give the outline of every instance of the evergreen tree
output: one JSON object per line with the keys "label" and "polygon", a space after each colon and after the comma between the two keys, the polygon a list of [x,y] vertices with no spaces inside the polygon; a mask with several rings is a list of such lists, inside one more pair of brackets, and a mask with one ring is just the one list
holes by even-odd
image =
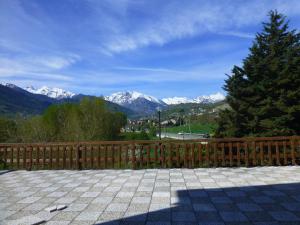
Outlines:
{"label": "evergreen tree", "polygon": [[257,34],[249,55],[243,62],[243,66],[239,67],[235,66],[232,71],[232,75],[225,81],[224,89],[227,93],[227,101],[232,109],[224,111],[220,114],[219,123],[216,133],[217,136],[234,136],[238,137],[245,136],[267,136],[290,135],[300,134],[300,34],[294,30],[289,30],[289,27],[284,16],[272,10],[269,14],[270,21],[267,23],[263,23],[263,31]]}

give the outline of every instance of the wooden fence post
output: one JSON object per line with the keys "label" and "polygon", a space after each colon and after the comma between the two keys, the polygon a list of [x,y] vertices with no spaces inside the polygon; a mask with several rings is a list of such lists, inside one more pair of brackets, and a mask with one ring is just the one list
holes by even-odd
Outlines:
{"label": "wooden fence post", "polygon": [[237,166],[240,166],[241,164],[241,151],[240,153],[241,149],[240,142],[238,142],[237,145]]}
{"label": "wooden fence post", "polygon": [[279,167],[280,164],[281,166],[280,159],[279,144],[277,140],[276,143],[276,163]]}
{"label": "wooden fence post", "polygon": [[252,143],[252,162],[253,166],[256,166],[257,162],[256,164],[256,144],[254,140]]}
{"label": "wooden fence post", "polygon": [[261,166],[264,166],[264,144],[262,140],[260,143],[260,162]]}
{"label": "wooden fence post", "polygon": [[270,141],[266,142],[268,143],[268,153],[269,163],[268,161],[269,166],[272,166],[273,163],[271,162],[273,162],[272,157],[272,146]]}
{"label": "wooden fence post", "polygon": [[131,157],[132,161],[132,168],[135,169],[136,169],[136,160],[135,149],[136,147],[134,143],[133,142],[132,151],[132,159]]}
{"label": "wooden fence post", "polygon": [[76,164],[78,165],[76,165],[78,170],[82,170],[82,158],[81,145],[77,144],[76,147]]}
{"label": "wooden fence post", "polygon": [[198,163],[199,167],[203,165],[202,149],[202,146],[201,141],[198,145],[198,157],[199,165]]}
{"label": "wooden fence post", "polygon": [[230,167],[234,166],[233,165],[233,155],[232,150],[233,146],[231,141],[229,144],[229,155]]}
{"label": "wooden fence post", "polygon": [[296,165],[295,154],[295,141],[292,137],[291,142],[291,151],[292,165]]}
{"label": "wooden fence post", "polygon": [[246,142],[244,143],[245,153],[245,166],[248,167],[249,165],[249,156],[248,143]]}

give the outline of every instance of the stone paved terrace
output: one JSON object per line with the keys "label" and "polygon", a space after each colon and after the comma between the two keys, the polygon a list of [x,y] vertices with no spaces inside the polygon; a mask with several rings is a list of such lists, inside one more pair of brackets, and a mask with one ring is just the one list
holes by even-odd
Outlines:
{"label": "stone paved terrace", "polygon": [[[184,225],[195,224],[207,225],[236,224],[264,224],[268,225],[283,224],[300,224],[300,167],[266,167],[244,168],[212,168],[190,169],[159,169],[137,170],[92,170],[76,171],[72,170],[30,171],[16,171],[0,174],[0,225],[8,224],[17,225],[20,218],[34,215],[46,221],[45,224],[58,225],[76,224],[80,225],[91,224],[136,224],[159,225],[180,224]],[[68,206],[65,210],[50,213],[45,211],[47,207],[61,204]]]}

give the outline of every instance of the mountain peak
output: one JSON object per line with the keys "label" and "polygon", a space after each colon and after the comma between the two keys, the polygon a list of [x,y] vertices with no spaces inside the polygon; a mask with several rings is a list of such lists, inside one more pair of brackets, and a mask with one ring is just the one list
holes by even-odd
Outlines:
{"label": "mountain peak", "polygon": [[31,93],[35,94],[39,94],[48,96],[48,97],[57,99],[70,98],[74,96],[75,94],[71,92],[59,88],[53,87],[55,88],[46,87],[48,86],[43,86],[40,88],[36,88],[32,86],[29,86],[25,88],[25,90]]}
{"label": "mountain peak", "polygon": [[151,102],[161,104],[162,102],[156,98],[152,96],[148,95],[135,91],[125,91],[123,92],[118,92],[114,93],[109,96],[104,97],[106,101],[107,100],[121,105],[129,104],[136,100],[140,98],[143,98]]}
{"label": "mountain peak", "polygon": [[205,95],[199,96],[195,98],[191,99],[186,97],[177,97],[165,98],[161,100],[168,105],[172,105],[184,103],[213,103],[224,100],[225,98],[225,97],[222,93],[218,92],[217,93],[209,95]]}

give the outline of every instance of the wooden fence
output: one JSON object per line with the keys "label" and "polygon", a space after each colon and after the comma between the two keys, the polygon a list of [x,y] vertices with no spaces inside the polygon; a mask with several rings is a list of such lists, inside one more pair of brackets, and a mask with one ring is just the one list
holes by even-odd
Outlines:
{"label": "wooden fence", "polygon": [[69,143],[36,143],[0,144],[0,163],[4,168],[19,169],[88,169],[131,168],[135,169],[148,168],[173,168],[220,167],[246,166],[287,165],[296,165],[300,163],[300,136],[293,136],[289,137],[255,138],[208,139],[179,141],[178,140],[158,141],[112,141],[91,142]]}

